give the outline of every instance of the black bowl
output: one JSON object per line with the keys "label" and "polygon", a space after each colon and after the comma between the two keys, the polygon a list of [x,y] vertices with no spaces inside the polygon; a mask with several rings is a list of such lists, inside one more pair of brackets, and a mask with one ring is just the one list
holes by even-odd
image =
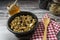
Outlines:
{"label": "black bowl", "polygon": [[[22,11],[21,12],[14,15],[9,18],[8,23],[8,27],[7,27],[9,31],[15,34],[16,36],[21,38],[22,37],[26,37],[30,36],[31,33],[32,35],[38,26],[38,20],[37,16],[30,12]],[[10,25],[11,21],[17,16],[21,16],[19,15],[29,15],[33,17],[35,20],[36,18],[36,21],[33,28],[31,30],[27,32],[13,32],[15,31],[11,30]]]}

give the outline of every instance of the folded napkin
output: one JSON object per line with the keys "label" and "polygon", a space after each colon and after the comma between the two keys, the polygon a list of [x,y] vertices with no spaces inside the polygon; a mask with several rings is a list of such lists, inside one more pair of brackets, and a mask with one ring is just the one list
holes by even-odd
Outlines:
{"label": "folded napkin", "polygon": [[[48,24],[47,35],[47,40],[58,40],[56,36],[57,34],[60,30],[60,24],[51,19],[49,25]],[[39,25],[36,30],[32,36],[32,40],[43,40],[44,32],[45,27],[44,29],[44,27],[43,20],[40,22],[39,21]],[[49,16],[46,14],[43,19],[44,19],[45,18]]]}

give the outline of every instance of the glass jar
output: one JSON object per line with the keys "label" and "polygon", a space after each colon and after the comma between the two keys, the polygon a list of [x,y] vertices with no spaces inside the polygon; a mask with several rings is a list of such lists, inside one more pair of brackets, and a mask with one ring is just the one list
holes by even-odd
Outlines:
{"label": "glass jar", "polygon": [[10,5],[7,7],[8,11],[11,16],[15,14],[20,12],[20,7],[16,4],[14,5],[10,8]]}
{"label": "glass jar", "polygon": [[56,3],[52,3],[49,8],[49,11],[53,14],[57,16],[60,16],[60,4]]}

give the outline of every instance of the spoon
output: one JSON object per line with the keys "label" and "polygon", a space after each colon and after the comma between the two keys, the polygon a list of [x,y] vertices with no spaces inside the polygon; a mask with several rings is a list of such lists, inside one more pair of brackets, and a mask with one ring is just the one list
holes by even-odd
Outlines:
{"label": "spoon", "polygon": [[50,18],[44,18],[43,21],[45,28],[44,33],[43,40],[47,40],[47,28],[50,21]]}
{"label": "spoon", "polygon": [[17,3],[17,0],[15,0],[15,2],[14,3],[10,5],[11,6],[6,8],[9,10]]}

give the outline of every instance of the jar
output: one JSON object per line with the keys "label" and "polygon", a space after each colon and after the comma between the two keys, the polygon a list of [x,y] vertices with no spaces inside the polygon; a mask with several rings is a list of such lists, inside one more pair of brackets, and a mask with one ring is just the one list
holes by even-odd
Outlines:
{"label": "jar", "polygon": [[52,3],[49,8],[49,11],[53,14],[57,16],[60,16],[60,4],[56,3]]}

